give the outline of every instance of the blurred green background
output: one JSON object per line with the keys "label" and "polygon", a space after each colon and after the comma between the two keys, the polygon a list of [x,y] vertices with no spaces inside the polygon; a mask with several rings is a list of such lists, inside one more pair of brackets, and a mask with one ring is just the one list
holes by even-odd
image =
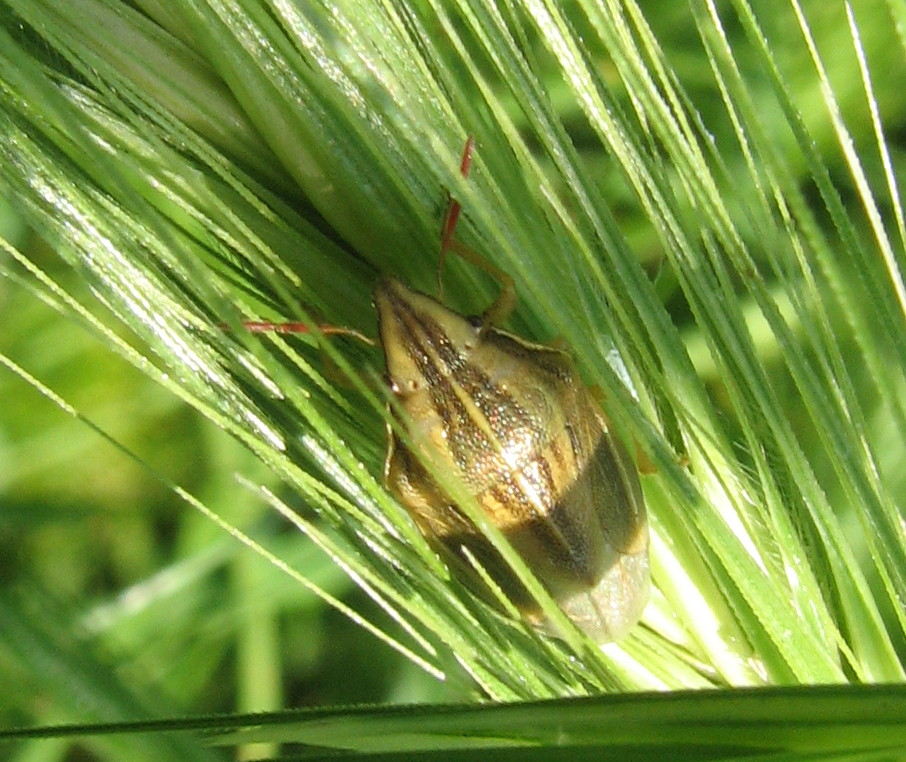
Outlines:
{"label": "blurred green background", "polygon": [[[0,281],[0,304],[4,326],[0,334],[0,352],[14,359],[145,464],[140,464],[10,372],[0,371],[0,376],[0,552],[0,577],[6,590],[27,597],[43,593],[36,622],[50,631],[73,615],[105,644],[98,658],[108,657],[124,675],[168,687],[169,715],[181,710],[233,711],[240,680],[261,681],[262,687],[243,686],[242,693],[271,692],[282,683],[276,707],[457,697],[341,615],[332,610],[186,506],[156,474],[164,475],[243,528],[282,538],[283,557],[358,610],[370,612],[372,603],[334,566],[324,561],[236,482],[235,474],[267,483],[269,475],[257,459],[200,414],[111,353],[86,332],[6,280]],[[77,273],[63,264],[17,216],[14,204],[1,200],[0,235],[37,262],[73,294],[85,293]],[[237,661],[244,647],[260,655],[260,645],[272,636],[281,644],[272,664],[249,664],[237,675]],[[7,726],[16,716],[14,690],[0,696]],[[3,665],[30,683],[25,664]],[[265,625],[257,644],[239,642]],[[206,551],[188,567],[179,560]],[[127,624],[111,611],[128,611]],[[114,618],[119,624],[114,632],[104,632]],[[382,426],[373,433],[383,440]]]}

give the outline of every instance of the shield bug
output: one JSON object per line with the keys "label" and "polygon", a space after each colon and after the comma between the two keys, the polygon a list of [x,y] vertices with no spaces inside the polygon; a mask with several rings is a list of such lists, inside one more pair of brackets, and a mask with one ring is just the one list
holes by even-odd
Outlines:
{"label": "shield bug", "polygon": [[375,300],[391,389],[405,415],[409,443],[421,451],[419,458],[391,430],[384,472],[386,484],[468,585],[482,593],[483,583],[467,559],[467,553],[474,557],[531,622],[543,625],[537,605],[498,553],[461,509],[454,505],[421,464],[427,458],[458,478],[566,613],[581,628],[600,641],[616,639],[637,621],[648,596],[647,522],[636,469],[564,352],[522,340],[479,320],[469,320],[427,296],[411,290],[392,278],[377,286]]}
{"label": "shield bug", "polygon": [[[468,318],[389,277],[379,282],[373,292],[388,381],[407,436],[399,438],[389,426],[384,482],[406,508],[424,534],[466,585],[489,602],[496,600],[469,559],[473,558],[533,625],[547,627],[539,607],[499,553],[462,510],[435,481],[423,464],[430,461],[462,484],[573,622],[599,642],[617,639],[638,621],[649,593],[647,519],[636,468],[566,352],[523,340],[495,327],[516,304],[511,280],[452,238],[460,206],[452,200],[442,229],[441,262],[450,250],[497,276],[502,282],[501,296],[479,318]],[[462,172],[467,175],[473,146],[470,138],[463,157]]]}

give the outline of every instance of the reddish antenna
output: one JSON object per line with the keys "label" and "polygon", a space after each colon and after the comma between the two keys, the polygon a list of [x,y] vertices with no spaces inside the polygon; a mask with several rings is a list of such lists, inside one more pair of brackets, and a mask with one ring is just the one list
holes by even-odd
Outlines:
{"label": "reddish antenna", "polygon": [[[441,230],[441,253],[443,254],[449,249],[462,208],[460,203],[455,198],[451,197]],[[460,165],[460,171],[464,179],[468,177],[471,167],[474,149],[474,138],[469,136],[464,147]]]}
{"label": "reddish antenna", "polygon": [[[455,229],[459,219],[462,208],[460,203],[451,195],[448,206],[441,229],[441,246],[437,270],[438,292],[438,297],[442,299],[443,289],[442,275],[446,259],[447,252],[451,250],[460,251],[459,247],[454,240]],[[472,163],[475,142],[473,136],[469,136],[466,141],[460,163],[460,171],[464,179],[468,177]]]}
{"label": "reddish antenna", "polygon": [[[296,321],[285,322],[255,321],[243,321],[239,323],[247,332],[254,333],[306,334],[341,335],[352,336],[370,345],[375,345],[374,340],[354,329],[326,324],[312,324]],[[231,326],[226,323],[220,323],[219,327],[223,330],[227,331],[231,330]]]}

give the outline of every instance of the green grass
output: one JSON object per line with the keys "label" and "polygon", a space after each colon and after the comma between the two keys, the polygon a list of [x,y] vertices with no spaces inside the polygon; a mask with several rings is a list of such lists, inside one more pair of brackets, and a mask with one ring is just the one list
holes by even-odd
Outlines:
{"label": "green grass", "polygon": [[[0,683],[15,686],[0,701],[4,726],[127,722],[159,717],[357,703],[553,699],[533,710],[539,724],[582,715],[566,697],[652,690],[889,682],[888,693],[849,694],[856,701],[899,700],[904,664],[906,565],[901,458],[906,437],[904,224],[896,177],[901,174],[905,14],[897,3],[825,4],[674,4],[518,2],[342,3],[336,6],[235,3],[6,0],[0,4],[0,195],[8,201],[3,219],[0,451],[2,569]],[[521,301],[506,327],[533,340],[566,343],[625,441],[636,443],[658,470],[642,478],[652,526],[653,599],[628,638],[600,649],[573,629],[554,641],[489,611],[455,582],[381,484],[385,416],[379,352],[350,339],[253,335],[218,327],[254,318],[319,322],[376,334],[370,287],[385,272],[429,293],[435,288],[439,225],[449,191],[464,204],[459,237],[514,277]],[[209,756],[186,739],[72,733],[100,759]],[[485,309],[496,285],[466,262],[450,261],[444,275],[444,301],[467,314]],[[326,741],[290,721],[284,732],[227,736],[232,742]],[[681,723],[705,731],[710,705],[690,694]],[[50,758],[64,748],[32,740],[12,751],[16,758]],[[476,167],[465,181],[457,164],[467,134],[477,138]],[[729,732],[700,738],[728,756],[747,739]],[[727,692],[743,701],[739,717],[757,723],[758,694]],[[852,754],[881,742],[864,727],[859,747],[829,744],[826,750]],[[399,749],[425,720],[413,716],[398,733]],[[639,728],[639,744],[658,748],[658,730]],[[767,751],[820,752],[779,741]],[[604,735],[582,743],[600,751]]]}

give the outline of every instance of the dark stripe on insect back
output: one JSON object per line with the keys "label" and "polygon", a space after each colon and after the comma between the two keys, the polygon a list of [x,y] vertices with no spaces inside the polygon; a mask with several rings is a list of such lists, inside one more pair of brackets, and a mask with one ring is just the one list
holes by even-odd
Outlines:
{"label": "dark stripe on insect back", "polygon": [[[454,406],[457,416],[449,416],[449,446],[460,467],[466,472],[478,468],[481,484],[489,485],[498,480],[503,480],[510,471],[526,467],[538,454],[545,445],[548,432],[538,426],[538,421],[500,381],[496,381],[481,367],[473,362],[460,360],[451,377],[452,386],[445,385],[441,393],[455,395],[453,387],[459,386],[462,395],[472,404],[464,406],[458,397]],[[511,379],[508,384],[515,389],[519,388],[520,379]]]}
{"label": "dark stripe on insect back", "polygon": [[576,459],[576,453],[575,444],[570,439],[570,446],[573,457],[567,460],[566,455],[561,447],[561,441],[559,436],[551,436],[547,442],[545,448],[545,462],[548,464],[553,463],[557,472],[562,473],[566,472],[569,468],[573,467]]}
{"label": "dark stripe on insect back", "polygon": [[[408,353],[428,383],[434,406],[451,431],[455,428],[452,416],[445,413],[453,408],[460,414],[459,419],[471,422],[471,418],[455,394],[454,387],[459,386],[485,418],[487,427],[503,439],[508,431],[537,431],[537,422],[510,393],[491,381],[490,376],[479,366],[467,360],[455,347],[440,325],[412,308],[408,301],[394,300],[399,310],[404,311],[426,338],[423,343],[416,340],[414,332],[406,325],[408,346],[419,348],[418,354]],[[478,339],[479,343],[492,339],[491,346],[494,351],[524,363],[527,356],[526,348],[507,335],[492,329],[486,336]],[[430,358],[427,350],[429,346],[449,371],[450,381]],[[542,364],[546,373],[552,376],[562,377],[562,365],[553,364],[549,369]],[[457,442],[451,441],[451,449],[455,451]],[[483,429],[472,424],[478,434]],[[464,320],[461,316],[455,314],[455,320]],[[542,437],[533,448],[541,446]],[[469,464],[464,461],[459,464],[464,468]],[[473,437],[467,437],[467,441],[475,442]]]}
{"label": "dark stripe on insect back", "polygon": [[[408,301],[399,298],[394,290],[390,289],[386,292],[393,305],[392,312],[394,316],[394,321],[405,338],[403,344],[409,357],[414,361],[420,373],[431,387],[440,377],[440,373],[434,363],[426,362],[428,355],[426,344],[433,346],[432,335],[438,335],[448,343],[446,336],[434,321],[421,319],[418,313],[412,309]],[[412,323],[417,325],[421,334],[412,329]],[[429,338],[424,343],[420,340],[422,336],[427,334]]]}
{"label": "dark stripe on insect back", "polygon": [[468,476],[470,463],[466,455],[484,438],[480,430],[471,419],[467,410],[455,393],[453,383],[434,359],[435,354],[451,371],[462,363],[462,358],[454,349],[446,333],[436,321],[425,317],[423,312],[413,309],[409,301],[398,298],[392,290],[389,294],[393,304],[394,319],[403,337],[403,345],[425,383],[425,387],[431,398],[433,408],[442,421],[445,429],[449,433],[448,443],[459,468]]}
{"label": "dark stripe on insect back", "polygon": [[[394,309],[401,318],[397,322],[405,333],[407,352],[424,378],[436,412],[443,421],[449,435],[448,444],[457,464],[467,475],[475,460],[480,460],[486,467],[491,464],[484,456],[491,452],[499,452],[508,432],[516,428],[522,431],[533,430],[533,421],[519,403],[508,393],[490,382],[490,378],[480,367],[466,360],[455,348],[446,333],[436,321],[425,317],[423,313],[412,308],[409,301],[394,299]],[[470,412],[463,404],[455,391],[457,384],[485,418],[485,426],[498,435],[500,442],[491,441],[485,434],[485,428],[476,424]],[[432,354],[437,356],[450,372],[447,376],[432,358]]]}

